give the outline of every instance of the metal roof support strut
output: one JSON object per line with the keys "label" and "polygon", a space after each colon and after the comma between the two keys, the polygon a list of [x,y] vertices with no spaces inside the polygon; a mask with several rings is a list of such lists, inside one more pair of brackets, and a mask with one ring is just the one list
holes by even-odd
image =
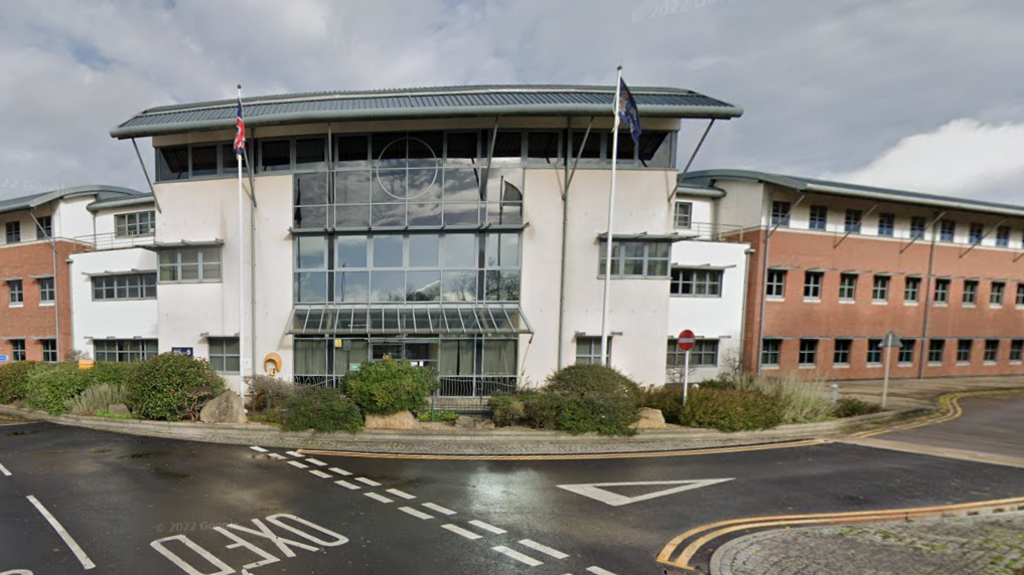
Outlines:
{"label": "metal roof support strut", "polygon": [[[923,231],[922,234],[918,236],[914,236],[909,243],[901,248],[899,253],[901,254],[905,251],[919,239],[923,239],[924,235]],[[947,212],[943,210],[939,215],[934,218],[930,223],[926,225],[924,229],[926,230],[933,227]],[[932,233],[934,234],[934,229],[932,229]]]}
{"label": "metal roof support strut", "polygon": [[[846,238],[854,231],[848,229],[843,236],[833,245],[834,249],[841,245]],[[879,202],[876,202],[870,209],[861,216],[861,221],[876,210],[880,204]],[[860,233],[858,230],[858,234]]]}
{"label": "metal roof support strut", "polygon": [[144,174],[145,179],[150,191],[153,196],[154,202],[157,212],[162,213],[162,210],[155,192],[155,190],[141,155],[140,151],[134,138],[131,138],[132,143]]}
{"label": "metal roof support strut", "polygon": [[[706,128],[696,146],[690,156],[682,172],[678,177],[678,181],[684,180],[697,154],[701,148],[716,120],[715,118],[711,118]],[[669,194],[667,199],[670,204],[675,199],[675,187],[673,187]]]}
{"label": "metal roof support strut", "polygon": [[990,228],[988,232],[985,232],[982,236],[976,243],[972,243],[968,249],[964,251],[959,255],[959,259],[961,259],[965,256],[977,246],[994,231],[1000,226],[1005,223],[1008,218],[1003,217],[1000,221]]}

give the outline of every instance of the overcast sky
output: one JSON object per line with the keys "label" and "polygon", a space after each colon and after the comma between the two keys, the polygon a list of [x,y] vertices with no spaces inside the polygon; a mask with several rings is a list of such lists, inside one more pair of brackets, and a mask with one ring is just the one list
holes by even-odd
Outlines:
{"label": "overcast sky", "polygon": [[[693,168],[747,168],[1024,203],[1024,64],[1024,2],[1016,0],[639,0],[631,2],[584,0],[519,0],[502,2],[438,0],[264,0],[241,2],[218,0],[109,1],[39,0],[4,3],[0,28],[0,198],[88,183],[107,183],[147,189],[130,143],[109,139],[110,128],[150,106],[232,97],[239,81],[248,95],[291,92],[491,83],[613,83],[616,65],[622,63],[629,84],[686,87],[744,107],[743,118],[717,124]],[[702,126],[689,121],[683,142],[692,143]],[[150,165],[152,153],[147,142],[143,152]]]}

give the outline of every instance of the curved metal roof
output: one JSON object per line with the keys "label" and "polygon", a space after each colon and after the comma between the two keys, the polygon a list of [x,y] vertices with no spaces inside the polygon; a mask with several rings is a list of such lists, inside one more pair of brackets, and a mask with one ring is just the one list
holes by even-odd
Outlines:
{"label": "curved metal roof", "polygon": [[93,195],[100,201],[139,195],[140,192],[119,186],[105,185],[83,185],[4,200],[0,200],[0,213],[6,213],[28,209],[32,209],[51,201],[78,196]]}
{"label": "curved metal roof", "polygon": [[[504,85],[439,87],[372,91],[323,92],[243,98],[246,125],[257,126],[334,121],[493,116],[587,116],[610,115],[616,89],[612,86]],[[229,129],[235,126],[236,100],[220,100],[208,102],[157,107],[142,111],[110,131],[110,135],[119,139],[172,134],[204,130]],[[631,87],[642,117],[729,119],[743,115],[741,108],[690,90],[658,87]]]}
{"label": "curved metal roof", "polygon": [[91,203],[86,208],[92,212],[97,212],[104,209],[108,209],[140,205],[154,204],[155,200],[153,194],[149,193],[137,193],[136,195],[128,197],[124,196],[118,196],[105,199],[101,199]]}

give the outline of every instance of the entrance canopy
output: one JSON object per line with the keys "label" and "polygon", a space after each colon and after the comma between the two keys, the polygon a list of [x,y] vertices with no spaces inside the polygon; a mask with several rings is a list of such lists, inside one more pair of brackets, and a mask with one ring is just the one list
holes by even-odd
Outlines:
{"label": "entrance canopy", "polygon": [[289,322],[288,333],[295,335],[473,335],[510,335],[534,333],[519,305],[478,304],[422,305],[371,304],[352,306],[296,306],[293,310]]}

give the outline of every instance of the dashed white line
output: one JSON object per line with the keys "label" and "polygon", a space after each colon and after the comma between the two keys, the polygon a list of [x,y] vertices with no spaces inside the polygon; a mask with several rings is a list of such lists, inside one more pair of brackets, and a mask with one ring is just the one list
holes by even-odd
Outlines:
{"label": "dashed white line", "polygon": [[327,464],[319,460],[312,458],[307,458],[305,461],[314,465],[321,467],[325,467],[328,465]]}
{"label": "dashed white line", "polygon": [[503,554],[511,558],[533,567],[543,564],[543,562],[504,546],[497,546],[492,548],[493,550]]}
{"label": "dashed white line", "polygon": [[402,507],[398,509],[410,515],[423,520],[433,519],[433,516],[422,512],[416,509],[409,507]]}
{"label": "dashed white line", "polygon": [[495,534],[503,534],[507,532],[506,530],[499,528],[479,520],[472,520],[468,522],[475,526]]}
{"label": "dashed white line", "polygon": [[283,460],[287,458],[277,453],[269,453],[268,456],[275,459],[279,460]]}
{"label": "dashed white line", "polygon": [[302,469],[306,469],[309,467],[308,466],[300,462],[292,460],[289,460],[287,463],[297,468]]}
{"label": "dashed white line", "polygon": [[416,498],[415,496],[400,490],[392,488],[385,491],[399,497],[407,500],[411,500]]}
{"label": "dashed white line", "polygon": [[421,504],[427,508],[445,515],[455,515],[456,512],[431,502],[426,503]]}
{"label": "dashed white line", "polygon": [[358,477],[354,479],[366,485],[374,487],[378,487],[382,484],[364,477]]}
{"label": "dashed white line", "polygon": [[300,458],[305,457],[301,454],[294,451],[287,451],[286,454],[293,457]]}
{"label": "dashed white line", "polygon": [[96,566],[84,551],[50,512],[33,496],[29,495],[27,498],[45,518],[78,559],[82,565],[83,569],[87,570],[92,569]]}
{"label": "dashed white line", "polygon": [[385,496],[372,492],[367,492],[363,494],[367,497],[375,500],[382,503],[392,503],[393,500]]}
{"label": "dashed white line", "polygon": [[350,476],[353,474],[351,473],[346,470],[335,467],[330,467],[329,470],[330,471],[339,475],[346,476]]}
{"label": "dashed white line", "polygon": [[12,476],[11,472],[5,467],[1,464],[0,465],[0,471],[4,476],[8,477]]}
{"label": "dashed white line", "polygon": [[351,490],[357,490],[361,489],[361,487],[350,482],[343,480],[333,482],[337,485],[345,487]]}
{"label": "dashed white line", "polygon": [[325,479],[329,479],[334,477],[330,474],[319,470],[313,469],[315,470],[310,470],[310,473],[316,476]]}
{"label": "dashed white line", "polygon": [[270,450],[268,450],[259,446],[250,446],[250,449],[260,453],[266,453]]}
{"label": "dashed white line", "polygon": [[585,570],[596,575],[617,575],[614,573],[599,567],[595,566],[591,566]]}
{"label": "dashed white line", "polygon": [[569,555],[544,545],[528,539],[519,540],[519,544],[558,559],[564,559],[570,556]]}
{"label": "dashed white line", "polygon": [[458,526],[451,524],[447,524],[440,526],[443,528],[459,535],[470,540],[480,539],[482,536]]}

